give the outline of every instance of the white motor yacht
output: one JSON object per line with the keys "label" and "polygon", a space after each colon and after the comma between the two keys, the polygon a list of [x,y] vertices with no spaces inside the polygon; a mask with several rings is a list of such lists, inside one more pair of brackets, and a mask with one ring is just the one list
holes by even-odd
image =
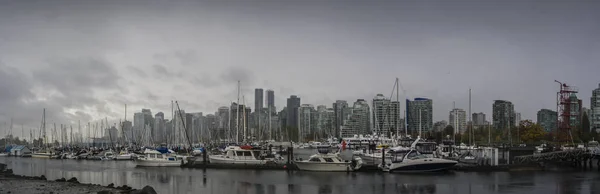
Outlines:
{"label": "white motor yacht", "polygon": [[383,171],[390,172],[435,172],[448,170],[459,162],[456,161],[429,157],[418,152],[415,148],[416,143],[420,140],[419,136],[412,145],[410,149],[397,150],[393,151],[391,160],[386,160],[386,163],[384,165],[380,164],[379,166]]}
{"label": "white motor yacht", "polygon": [[329,153],[329,147],[319,147],[318,150],[319,153],[311,156],[308,160],[300,161],[295,161],[296,166],[301,170],[308,171],[334,172],[342,172],[358,170],[362,167],[362,159],[358,157],[354,157],[352,161],[345,160],[338,154]]}
{"label": "white motor yacht", "polygon": [[218,155],[209,155],[209,163],[230,164],[266,164],[268,160],[261,157],[261,153],[257,150],[247,149],[243,149],[239,146],[229,146],[224,149],[224,154]]}
{"label": "white motor yacht", "polygon": [[117,160],[131,160],[135,158],[136,157],[135,153],[130,152],[127,150],[123,150],[125,151],[121,151],[118,155],[114,156],[114,159]]}
{"label": "white motor yacht", "polygon": [[145,149],[144,153],[144,157],[138,157],[136,160],[136,164],[137,166],[148,167],[177,167],[182,165],[184,160],[179,159],[175,156],[171,156],[170,154],[166,153],[162,153],[156,150],[152,149]]}
{"label": "white motor yacht", "polygon": [[50,153],[45,151],[40,151],[42,152],[36,152],[32,154],[32,158],[50,158],[54,155]]}

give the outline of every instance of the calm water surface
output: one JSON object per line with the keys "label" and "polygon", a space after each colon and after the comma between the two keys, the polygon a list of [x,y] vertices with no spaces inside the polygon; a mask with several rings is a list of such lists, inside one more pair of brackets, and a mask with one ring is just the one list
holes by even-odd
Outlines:
{"label": "calm water surface", "polygon": [[444,194],[532,194],[536,193],[549,194],[600,194],[600,172],[514,172],[472,173],[454,172],[442,174],[407,174],[371,173],[343,173],[296,172],[276,171],[203,169],[169,168],[136,168],[133,161],[115,161],[59,160],[28,158],[2,157],[0,162],[5,163],[17,174],[32,176],[45,175],[48,179],[52,179],[76,177],[80,182],[107,185],[111,183],[118,185],[126,184],[135,188],[140,188],[146,185],[152,186],[160,193],[192,193],[215,194],[231,193],[254,194],[353,194],[376,193]]}

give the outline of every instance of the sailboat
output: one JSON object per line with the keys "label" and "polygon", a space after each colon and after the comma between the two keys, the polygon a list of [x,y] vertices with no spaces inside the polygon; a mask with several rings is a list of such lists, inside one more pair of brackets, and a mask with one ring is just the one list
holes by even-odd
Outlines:
{"label": "sailboat", "polygon": [[45,107],[43,110],[42,124],[40,133],[42,133],[42,138],[43,138],[41,143],[42,149],[32,154],[32,157],[35,158],[51,158],[52,154],[49,152],[48,151],[45,142],[46,144],[46,131],[45,112]]}

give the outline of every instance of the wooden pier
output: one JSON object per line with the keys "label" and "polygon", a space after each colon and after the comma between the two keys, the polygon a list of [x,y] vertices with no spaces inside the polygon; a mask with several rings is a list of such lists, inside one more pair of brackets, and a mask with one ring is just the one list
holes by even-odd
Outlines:
{"label": "wooden pier", "polygon": [[[514,157],[514,163],[519,164],[547,163],[568,164],[572,164],[570,166],[587,167],[588,162],[591,169],[592,165],[592,160],[597,159],[594,154],[589,151],[585,149],[574,149],[572,150],[558,151],[538,154],[521,156]],[[600,161],[598,159],[597,164],[600,170]]]}

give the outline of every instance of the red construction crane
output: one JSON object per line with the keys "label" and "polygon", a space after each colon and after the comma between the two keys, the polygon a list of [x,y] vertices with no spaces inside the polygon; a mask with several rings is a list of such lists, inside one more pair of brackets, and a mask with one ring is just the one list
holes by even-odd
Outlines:
{"label": "red construction crane", "polygon": [[556,141],[561,142],[573,142],[571,129],[575,129],[581,112],[581,101],[576,98],[575,94],[578,93],[578,88],[566,84],[556,80],[554,81],[560,84],[560,90],[557,94],[557,127],[553,134]]}

